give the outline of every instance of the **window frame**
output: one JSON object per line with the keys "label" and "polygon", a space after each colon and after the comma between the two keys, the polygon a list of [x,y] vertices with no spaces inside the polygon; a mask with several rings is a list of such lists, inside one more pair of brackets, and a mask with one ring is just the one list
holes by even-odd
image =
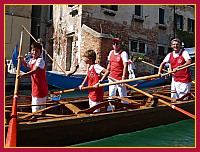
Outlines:
{"label": "window frame", "polygon": [[165,25],[165,9],[163,8],[159,8],[159,13],[158,17],[159,15],[158,22],[159,24],[164,25]]}
{"label": "window frame", "polygon": [[114,11],[118,11],[118,5],[101,5],[101,9],[102,8],[108,9]]}
{"label": "window frame", "polygon": [[[143,16],[143,10],[141,5],[135,5],[135,12],[134,12],[136,16],[144,17]],[[139,15],[138,13],[139,11]],[[139,10],[138,11],[138,9],[139,9]]]}
{"label": "window frame", "polygon": [[[147,44],[145,42],[137,40],[129,40],[129,53],[135,53],[133,52],[137,53],[146,54],[147,50]],[[135,48],[133,47],[133,43],[137,44],[134,46],[138,46]],[[144,48],[142,50],[142,52],[140,48]],[[134,48],[136,51],[133,51]],[[140,46],[143,45],[142,47]]]}

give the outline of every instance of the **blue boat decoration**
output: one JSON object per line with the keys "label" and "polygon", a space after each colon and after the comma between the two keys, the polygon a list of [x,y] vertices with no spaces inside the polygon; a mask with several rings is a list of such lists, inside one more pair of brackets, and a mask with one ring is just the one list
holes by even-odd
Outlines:
{"label": "blue boat decoration", "polygon": [[64,74],[58,73],[60,72],[52,71],[47,71],[46,74],[47,80],[49,85],[59,88],[63,89],[67,89],[76,88],[83,82],[84,78],[85,77],[73,76],[67,76]]}
{"label": "blue boat decoration", "polygon": [[[78,87],[83,81],[85,76],[83,75],[79,75],[67,76],[58,72],[52,71],[47,71],[46,73],[48,84],[55,87],[62,89],[67,89],[78,88]],[[149,80],[139,80],[131,82],[128,83],[128,84],[133,86],[134,85],[138,88],[145,88],[157,86],[163,84],[165,82],[165,78],[155,78],[157,79]],[[104,87],[104,91],[108,91],[108,87]],[[108,81],[109,80],[105,80],[104,83],[107,83]],[[86,85],[87,87],[87,84]]]}
{"label": "blue boat decoration", "polygon": [[[17,57],[18,59],[18,44],[15,45],[17,46],[15,46],[12,58],[12,62],[15,68],[16,67],[17,67],[18,62]],[[25,73],[29,71],[29,69],[25,68],[21,62],[20,64],[20,71],[25,72]]]}

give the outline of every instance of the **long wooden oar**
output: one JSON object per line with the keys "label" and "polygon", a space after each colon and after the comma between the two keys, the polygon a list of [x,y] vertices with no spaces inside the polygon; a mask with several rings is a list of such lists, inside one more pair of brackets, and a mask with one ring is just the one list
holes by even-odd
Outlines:
{"label": "long wooden oar", "polygon": [[[176,106],[161,99],[158,99],[158,101],[172,108],[173,109],[178,111],[194,119],[195,119],[195,116],[192,114],[178,107],[176,107]],[[144,91],[129,85],[125,83],[124,85],[134,90],[147,96],[148,97],[153,98],[154,96]],[[118,81],[115,79],[110,77],[110,79],[115,80],[113,81]]]}
{"label": "long wooden oar", "polygon": [[[18,58],[17,70],[16,73],[15,86],[13,100],[12,108],[11,119],[9,123],[8,128],[6,140],[6,146],[12,147],[16,147],[17,133],[17,107],[18,95],[18,91],[19,81],[18,76],[20,73],[20,58]],[[20,43],[19,52],[19,56],[21,56],[22,49],[22,45],[23,31],[21,32]]]}
{"label": "long wooden oar", "polygon": [[[139,80],[143,80],[148,79],[161,77],[160,76],[159,74],[155,74],[153,75],[146,76],[140,77],[139,77],[132,79],[121,80],[113,82],[101,84],[100,83],[99,87],[104,87],[106,86],[118,84],[125,83],[133,82]],[[53,92],[53,94],[59,94],[71,92],[77,91],[81,91],[80,90],[79,88],[75,88],[71,89],[65,90]],[[83,87],[82,90],[92,89],[96,87],[93,86],[89,86],[87,87]],[[189,65],[188,65],[177,70],[178,71],[193,65],[195,64],[191,64]],[[162,75],[163,76],[173,73],[175,72],[171,71],[167,73]]]}
{"label": "long wooden oar", "polygon": [[[142,80],[154,78],[158,78],[159,76],[160,75],[156,74],[154,75],[139,77],[132,79],[121,80],[114,82],[107,83],[101,84],[100,83],[99,87],[104,87],[106,86],[118,84],[131,82],[139,80]],[[54,92],[52,93],[54,94],[58,94],[72,92],[76,91],[80,91],[80,89],[78,88],[74,88],[72,89],[65,90]],[[82,90],[92,89],[96,87],[93,86],[86,86],[88,87],[83,87]]]}
{"label": "long wooden oar", "polygon": [[[177,69],[177,71],[180,71],[181,70],[192,66],[196,64],[194,63],[187,65]],[[175,73],[174,71],[169,71],[168,73],[162,74],[162,78],[163,77],[170,74]]]}
{"label": "long wooden oar", "polygon": [[[159,69],[159,67],[147,62],[143,61],[140,62],[142,62],[149,65],[154,67],[158,69]],[[169,72],[167,70],[163,69],[162,70],[162,71],[167,72]]]}
{"label": "long wooden oar", "polygon": [[[45,52],[47,55],[52,61],[53,62],[58,66],[65,75],[67,75],[67,74],[58,64],[55,60],[53,60],[51,56],[46,52]],[[22,25],[23,29],[30,35],[35,42],[37,42],[37,41],[26,28]]]}

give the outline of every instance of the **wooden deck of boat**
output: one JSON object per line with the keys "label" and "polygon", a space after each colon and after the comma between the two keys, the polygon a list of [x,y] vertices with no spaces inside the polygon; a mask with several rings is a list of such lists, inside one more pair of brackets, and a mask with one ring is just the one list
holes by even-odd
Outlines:
{"label": "wooden deck of boat", "polygon": [[[29,96],[22,96],[24,95],[19,96],[19,100],[24,101],[22,102],[18,102],[18,115],[19,123],[37,121],[41,121],[39,122],[50,120],[48,119],[68,118],[73,117],[71,118],[90,115],[92,114],[95,115],[119,111],[126,111],[132,109],[144,109],[150,107],[154,104],[154,100],[160,99],[174,103],[180,103],[187,102],[183,100],[183,98],[175,100],[174,100],[169,97],[172,91],[169,88],[169,86],[160,86],[162,87],[152,88],[148,88],[150,89],[146,90],[152,94],[154,98],[153,99],[145,96],[143,94],[136,92],[129,92],[127,97],[120,97],[116,96],[112,97],[113,102],[109,101],[112,99],[107,96],[104,96],[104,98],[102,102],[95,106],[91,108],[89,108],[88,99],[88,97],[65,98],[58,101],[53,101],[49,98],[46,103],[46,108],[33,113],[31,113],[31,106],[35,106],[31,104],[31,97]],[[6,115],[8,120],[9,114],[10,112],[11,114],[12,102],[6,102],[5,109]],[[191,100],[195,100],[195,96],[194,87],[191,89],[191,93],[184,95],[190,97]],[[112,106],[113,104],[116,108],[109,111],[106,110],[108,106]],[[100,107],[101,111],[100,113],[93,113],[93,112]],[[7,96],[6,101],[12,100],[12,96]],[[163,104],[158,102],[155,106],[166,106]],[[129,104],[125,104],[120,102],[121,100],[125,101]],[[34,120],[33,118],[34,115]]]}

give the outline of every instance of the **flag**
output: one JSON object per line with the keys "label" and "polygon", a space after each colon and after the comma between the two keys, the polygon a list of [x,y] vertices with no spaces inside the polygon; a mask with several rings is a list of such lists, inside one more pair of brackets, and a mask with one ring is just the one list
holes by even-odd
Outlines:
{"label": "flag", "polygon": [[[15,46],[12,58],[12,62],[15,68],[16,66],[17,68],[18,60],[18,44],[15,45],[17,46]],[[26,72],[30,71],[30,70],[24,67],[22,63],[20,63],[20,70],[26,73]]]}

